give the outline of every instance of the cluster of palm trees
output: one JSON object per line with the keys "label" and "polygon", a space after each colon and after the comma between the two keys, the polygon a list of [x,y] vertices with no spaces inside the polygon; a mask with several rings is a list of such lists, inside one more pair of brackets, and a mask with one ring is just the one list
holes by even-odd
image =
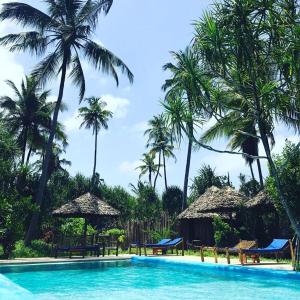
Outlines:
{"label": "cluster of palm trees", "polygon": [[[49,96],[50,91],[44,91],[38,86],[34,77],[30,76],[26,76],[24,80],[22,80],[20,88],[12,81],[7,81],[7,83],[12,90],[14,96],[0,96],[0,106],[4,112],[3,120],[4,120],[11,135],[16,137],[17,143],[21,151],[21,165],[29,167],[30,159],[34,154],[38,158],[34,164],[40,166],[44,158],[47,138],[48,137],[51,125],[51,117],[55,104],[47,100]],[[58,159],[58,154],[61,154],[65,149],[68,144],[66,135],[65,135],[62,124],[58,123],[56,130],[54,142],[52,146],[52,156],[51,163]]]}
{"label": "cluster of palm trees", "polygon": [[[132,83],[133,75],[124,62],[103,46],[91,40],[96,29],[101,14],[107,15],[114,0],[89,1],[73,0],[57,0],[55,1],[45,1],[46,11],[42,11],[28,4],[16,2],[3,3],[0,15],[0,21],[14,21],[29,31],[18,33],[8,34],[0,38],[0,45],[9,47],[10,51],[29,51],[31,54],[44,57],[34,69],[31,75],[37,87],[42,88],[52,79],[60,76],[59,90],[57,99],[53,106],[51,114],[51,121],[48,125],[49,129],[47,137],[47,142],[44,151],[41,175],[34,199],[38,207],[42,207],[44,200],[44,192],[48,177],[48,169],[52,154],[53,145],[58,126],[58,116],[61,109],[66,80],[70,78],[75,85],[79,87],[79,96],[80,102],[85,96],[85,79],[81,61],[82,56],[97,70],[112,76],[118,85],[119,81],[117,69],[127,76]],[[41,211],[37,210],[32,216],[25,242],[29,244],[36,235]],[[32,133],[24,131],[23,136],[27,137],[22,140],[23,146],[27,144],[27,138]]]}
{"label": "cluster of palm trees", "polygon": [[[184,187],[183,209],[186,204],[190,160],[193,147],[199,147],[219,153],[226,153],[244,157],[251,170],[252,177],[254,180],[253,161],[257,162],[260,185],[263,189],[263,178],[260,165],[260,159],[266,159],[269,165],[270,174],[274,179],[278,195],[295,231],[300,237],[300,225],[285,196],[271,152],[275,142],[274,129],[279,123],[293,129],[298,135],[300,131],[300,76],[299,33],[297,24],[299,23],[298,1],[265,1],[261,2],[240,0],[236,1],[226,0],[215,4],[212,10],[204,14],[202,18],[194,24],[194,40],[184,51],[172,52],[174,62],[166,64],[163,68],[171,73],[171,78],[166,80],[162,88],[166,92],[163,105],[165,118],[171,131],[171,140],[180,143],[183,137],[188,140],[188,148]],[[208,143],[223,136],[229,140],[228,149],[216,149]],[[198,134],[197,127],[211,119],[215,124],[204,133]],[[265,152],[262,156],[259,152],[259,143]]]}

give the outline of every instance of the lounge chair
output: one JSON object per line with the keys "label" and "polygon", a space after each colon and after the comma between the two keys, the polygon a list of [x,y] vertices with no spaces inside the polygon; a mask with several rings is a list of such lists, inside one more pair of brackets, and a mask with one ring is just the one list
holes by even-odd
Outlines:
{"label": "lounge chair", "polygon": [[79,238],[69,237],[63,237],[62,241],[56,245],[55,249],[54,250],[54,257],[57,258],[59,253],[67,253],[69,254],[69,258],[71,258],[74,253],[79,254],[84,258],[85,257],[87,252],[89,252],[97,256],[98,257],[100,256],[100,252],[102,252],[103,257],[105,252],[104,244],[102,245],[99,243],[93,243],[94,237],[92,237],[92,239],[91,244],[85,244],[82,238],[77,239]]}
{"label": "lounge chair", "polygon": [[[184,245],[183,238],[175,238],[177,239],[170,240],[166,242],[163,240],[156,244],[145,244],[144,247],[144,253],[146,257],[147,255],[146,248],[152,248],[153,250],[153,254],[158,254],[158,251],[161,251],[163,255],[164,254],[168,251],[166,250],[171,250],[175,249],[176,251],[177,256],[178,254],[178,246],[182,245],[182,255],[184,255]],[[162,242],[164,243],[161,243]]]}
{"label": "lounge chair", "polygon": [[[171,239],[163,239],[159,241],[159,242],[151,244],[150,243],[142,245],[144,246],[144,249],[145,253],[146,253],[146,248],[152,248],[153,250],[153,255],[158,254],[159,251],[162,251],[161,246],[171,241]],[[142,246],[141,244],[140,246]],[[146,255],[148,254],[146,254],[144,254]]]}
{"label": "lounge chair", "polygon": [[204,252],[205,250],[209,250],[213,252],[214,256],[215,263],[218,263],[218,253],[225,253],[226,255],[227,263],[230,264],[230,254],[239,254],[239,258],[241,262],[242,261],[241,252],[242,249],[250,249],[256,246],[256,241],[240,240],[240,242],[234,246],[232,247],[210,247],[202,246],[198,247],[200,250],[201,261],[204,262]]}
{"label": "lounge chair", "polygon": [[247,256],[252,256],[256,261],[258,264],[260,261],[259,256],[262,254],[275,254],[277,263],[278,261],[278,254],[284,252],[290,245],[291,253],[292,257],[293,255],[292,250],[293,248],[290,240],[286,239],[273,239],[273,240],[270,245],[264,248],[243,249],[241,251],[242,256],[243,254],[243,258],[241,262],[243,264],[247,262]]}

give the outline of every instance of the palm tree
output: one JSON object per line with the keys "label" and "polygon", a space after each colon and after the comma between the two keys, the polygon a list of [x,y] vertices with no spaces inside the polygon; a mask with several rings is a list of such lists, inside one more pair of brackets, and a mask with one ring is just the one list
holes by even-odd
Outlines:
{"label": "palm tree", "polygon": [[140,171],[140,174],[139,179],[148,173],[149,183],[151,187],[152,185],[152,174],[154,174],[157,172],[159,165],[155,163],[155,153],[151,152],[149,153],[144,153],[143,155],[143,159],[141,159],[141,163],[143,163],[135,169],[141,170]]}
{"label": "palm tree", "polygon": [[[204,86],[204,77],[199,65],[199,59],[196,53],[191,48],[187,47],[184,51],[175,52],[171,52],[172,56],[176,63],[168,63],[163,66],[163,70],[171,72],[171,78],[166,80],[162,88],[167,94],[166,98],[169,103],[178,96],[187,101],[186,109],[187,111],[186,115],[194,115],[197,103],[199,104],[198,98],[201,96],[201,92]],[[184,126],[186,129],[188,140],[188,146],[186,164],[184,180],[183,197],[182,209],[185,209],[187,205],[187,195],[191,158],[191,154],[193,146],[193,142],[192,135],[195,129],[195,124],[192,117],[186,118]],[[177,129],[182,125],[179,119],[177,125],[173,124],[176,129],[173,133],[176,135],[176,139],[180,141],[183,137],[182,131]],[[202,109],[198,106],[198,115],[204,114]],[[180,104],[177,100],[178,106]],[[169,113],[171,108],[169,107]]]}
{"label": "palm tree", "polygon": [[81,107],[79,110],[79,114],[83,119],[83,121],[80,126],[81,129],[84,125],[86,129],[92,128],[93,132],[93,135],[95,135],[94,158],[94,163],[92,177],[92,186],[94,185],[95,175],[96,175],[97,153],[97,148],[98,134],[101,128],[108,130],[108,122],[110,118],[112,118],[113,114],[110,110],[105,110],[106,103],[99,98],[93,97],[84,99],[89,103],[89,107]]}
{"label": "palm tree", "polygon": [[[276,123],[281,122],[299,133],[300,129],[299,106],[299,98],[300,68],[299,51],[294,51],[299,40],[299,36],[296,25],[299,21],[299,15],[294,1],[289,5],[284,5],[280,2],[275,1],[271,7],[265,2],[257,2],[254,6],[252,1],[224,1],[216,5],[210,14],[205,15],[203,19],[196,23],[195,46],[207,71],[212,75],[214,81],[222,83],[224,92],[230,90],[242,97],[242,102],[248,106],[254,119],[258,133],[258,137],[262,143],[269,166],[270,173],[274,180],[280,201],[285,210],[295,232],[300,238],[300,224],[292,208],[289,204],[283,191],[280,177],[272,156],[270,140],[274,139],[273,134]],[[241,107],[235,106],[231,110],[239,111]],[[280,15],[280,20],[277,24],[276,16]]]}
{"label": "palm tree", "polygon": [[[37,55],[44,55],[47,51],[51,51],[34,69],[33,74],[38,80],[39,84],[43,85],[49,80],[60,75],[60,82],[58,96],[55,107],[43,165],[42,172],[36,196],[36,202],[41,208],[43,201],[43,195],[47,179],[47,173],[58,116],[63,96],[67,70],[70,70],[69,76],[80,89],[80,100],[83,99],[85,92],[85,80],[79,53],[86,58],[96,69],[112,76],[118,85],[119,80],[116,68],[120,69],[123,74],[124,72],[132,83],[133,75],[124,62],[104,47],[93,41],[91,38],[97,26],[98,20],[101,13],[107,14],[111,7],[113,0],[86,1],[76,0],[61,0],[59,1],[46,1],[47,9],[47,13],[24,3],[15,2],[3,4],[0,14],[0,20],[5,20],[16,21],[25,28],[30,28],[31,31],[24,32],[17,34],[8,34],[0,39],[0,45],[10,45],[10,51],[23,51],[27,50]],[[25,241],[28,245],[36,233],[39,217],[39,212],[33,213],[33,215]]]}
{"label": "palm tree", "polygon": [[[32,77],[25,76],[25,80],[22,80],[20,90],[12,81],[8,80],[6,82],[13,91],[16,97],[2,96],[0,99],[0,107],[5,110],[5,120],[7,123],[11,133],[17,137],[17,142],[21,149],[22,156],[21,161],[22,165],[24,164],[27,147],[31,140],[36,140],[41,138],[41,133],[42,129],[50,129],[52,104],[45,101],[49,95],[49,91],[42,91],[37,85],[36,80]],[[27,156],[30,156],[31,151],[29,151]]]}
{"label": "palm tree", "polygon": [[[239,102],[238,107],[240,107],[240,111],[229,111],[224,117],[220,117],[217,122],[202,135],[202,141],[206,142],[210,142],[217,138],[224,136],[230,140],[228,146],[233,150],[240,149],[244,155],[245,162],[249,166],[251,174],[253,181],[255,178],[252,165],[255,159],[246,155],[247,154],[253,156],[259,156],[259,151],[258,147],[259,143],[259,140],[257,136],[257,131],[255,127],[255,121],[249,112],[249,109],[244,105],[237,99],[234,99],[235,105]],[[257,163],[258,170],[261,188],[263,188],[263,180],[261,168],[259,159],[256,159]],[[246,135],[243,133],[248,133],[251,135]]]}
{"label": "palm tree", "polygon": [[166,162],[166,158],[170,157],[175,158],[173,151],[174,147],[172,143],[172,137],[169,128],[167,127],[165,115],[161,114],[152,118],[149,122],[149,128],[145,132],[146,135],[148,135],[148,140],[147,147],[150,147],[150,152],[154,153],[158,153],[159,160],[158,163],[158,167],[154,181],[154,189],[156,186],[156,182],[159,174],[161,163],[161,159],[163,159],[164,177],[165,187],[167,190],[167,185]]}

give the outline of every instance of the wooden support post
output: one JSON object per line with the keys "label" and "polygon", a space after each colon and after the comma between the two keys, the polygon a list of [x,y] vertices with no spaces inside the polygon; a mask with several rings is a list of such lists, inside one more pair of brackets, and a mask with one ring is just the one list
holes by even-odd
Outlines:
{"label": "wooden support post", "polygon": [[244,263],[243,254],[241,249],[239,249],[239,259],[242,266]]}
{"label": "wooden support post", "polygon": [[294,249],[292,243],[292,242],[289,238],[289,243],[291,255],[291,260],[293,269],[294,271],[296,267],[295,264],[295,254]]}
{"label": "wooden support post", "polygon": [[185,251],[184,246],[185,246],[184,239],[182,241],[182,256],[184,256],[184,249]]}
{"label": "wooden support post", "polygon": [[204,262],[204,255],[203,250],[203,246],[200,246],[200,251],[201,261]]}
{"label": "wooden support post", "polygon": [[278,263],[279,261],[278,256],[278,252],[275,253],[276,262]]}
{"label": "wooden support post", "polygon": [[144,246],[144,255],[147,256],[146,246]]}
{"label": "wooden support post", "polygon": [[215,264],[216,263],[218,263],[217,248],[218,247],[214,247],[214,251],[213,249],[214,253]]}
{"label": "wooden support post", "polygon": [[227,263],[230,264],[230,256],[229,251],[227,246],[226,249],[226,253]]}

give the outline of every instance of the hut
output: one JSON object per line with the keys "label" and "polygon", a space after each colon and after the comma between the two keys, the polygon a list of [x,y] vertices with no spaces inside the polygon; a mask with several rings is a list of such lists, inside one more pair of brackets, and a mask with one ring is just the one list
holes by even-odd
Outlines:
{"label": "hut", "polygon": [[100,199],[91,193],[87,193],[75,199],[68,202],[52,212],[54,216],[70,218],[74,217],[85,218],[84,235],[84,240],[86,236],[87,224],[88,222],[95,226],[99,225],[103,219],[107,221],[107,218],[114,218],[119,216],[120,212],[116,209],[112,207],[104,201]]}
{"label": "hut", "polygon": [[236,218],[236,216],[241,206],[245,205],[249,200],[249,198],[230,187],[226,187],[221,189],[213,186],[213,187],[207,189],[206,192],[197,199],[184,211],[177,217],[180,222],[180,231],[185,240],[198,240],[203,244],[212,246],[214,243],[213,218],[217,216],[232,223]]}
{"label": "hut", "polygon": [[249,228],[249,233],[258,240],[259,243],[264,244],[269,243],[273,237],[284,236],[288,236],[288,232],[280,232],[279,216],[272,200],[268,194],[262,189],[256,196],[252,198],[247,202],[245,206],[247,210],[247,214],[245,222],[247,227]]}

